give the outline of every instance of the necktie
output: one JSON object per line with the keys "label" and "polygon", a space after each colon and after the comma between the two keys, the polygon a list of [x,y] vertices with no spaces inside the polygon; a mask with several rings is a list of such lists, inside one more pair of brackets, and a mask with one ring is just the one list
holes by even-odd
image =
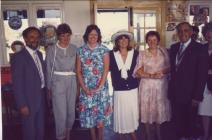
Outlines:
{"label": "necktie", "polygon": [[181,44],[179,50],[177,54],[177,57],[178,63],[182,57],[183,54],[184,44]]}
{"label": "necktie", "polygon": [[40,86],[44,87],[44,77],[42,69],[41,63],[39,59],[36,51],[34,53],[34,58],[36,66],[38,70],[40,76],[41,82],[42,85]]}

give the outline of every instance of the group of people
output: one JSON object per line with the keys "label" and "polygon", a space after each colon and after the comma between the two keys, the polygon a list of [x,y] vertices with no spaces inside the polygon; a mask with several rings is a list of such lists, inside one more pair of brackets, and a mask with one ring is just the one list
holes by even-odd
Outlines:
{"label": "group of people", "polygon": [[[140,123],[144,124],[144,128],[141,132],[146,134],[146,140],[162,140],[161,131],[161,125],[165,122],[170,122],[171,130],[173,133],[172,140],[179,140],[183,138],[191,138],[194,136],[192,131],[195,126],[197,114],[202,115],[204,135],[201,140],[212,140],[209,129],[212,116],[212,110],[210,107],[212,104],[212,61],[209,55],[212,51],[212,22],[207,23],[203,29],[203,35],[208,42],[205,46],[196,42],[192,37],[193,30],[191,25],[187,22],[182,22],[177,25],[176,30],[180,41],[172,45],[169,50],[164,47],[160,46],[160,34],[156,31],[150,31],[145,35],[145,40],[149,48],[143,51],[138,51],[130,45],[133,38],[133,34],[127,31],[121,30],[112,35],[111,39],[114,44],[113,50],[110,50],[102,44],[102,40],[101,32],[97,25],[92,24],[87,26],[86,30],[83,36],[84,43],[81,47],[77,47],[71,43],[71,39],[72,31],[68,24],[63,23],[57,26],[56,32],[58,40],[56,44],[47,48],[45,62],[39,49],[39,42],[41,35],[40,31],[35,27],[29,27],[22,32],[25,43],[25,47],[20,51],[14,55],[11,61],[13,89],[18,109],[22,117],[23,135],[24,140],[44,140],[45,104],[45,97],[47,92],[48,98],[52,100],[53,111],[56,129],[56,139],[61,140],[70,140],[70,134],[75,118],[75,105],[77,99],[79,107],[79,118],[81,127],[90,129],[91,140],[103,140],[103,128],[109,126],[113,126],[113,131],[119,134],[120,139],[124,139],[129,135],[132,140],[137,140],[136,131]],[[113,91],[113,100],[109,93],[109,88],[107,80],[108,72],[110,72],[112,81]]]}

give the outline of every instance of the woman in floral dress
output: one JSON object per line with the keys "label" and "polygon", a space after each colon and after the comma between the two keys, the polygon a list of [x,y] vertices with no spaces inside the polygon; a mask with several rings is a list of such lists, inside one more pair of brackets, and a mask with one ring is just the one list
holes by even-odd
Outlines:
{"label": "woman in floral dress", "polygon": [[[170,119],[170,104],[167,97],[168,87],[168,82],[167,75],[169,72],[169,66],[170,68],[169,60],[169,56],[167,51],[165,48],[159,47],[159,43],[160,39],[159,33],[155,31],[149,31],[146,35],[146,41],[149,47],[148,49],[140,52],[134,72],[135,76],[141,78],[139,88],[140,111],[140,119],[142,123],[144,123],[147,136],[147,140],[154,140],[154,134],[155,132],[157,136],[157,140],[161,140],[160,130],[160,126],[163,122],[171,120]],[[158,130],[153,132],[151,130]]]}
{"label": "woman in floral dress", "polygon": [[83,36],[85,44],[78,49],[77,54],[77,75],[80,86],[79,107],[80,113],[79,118],[80,116],[80,121],[81,127],[88,128],[90,129],[91,136],[92,140],[103,140],[103,127],[110,125],[111,121],[112,108],[109,94],[108,89],[107,76],[109,69],[109,51],[106,47],[101,44],[101,33],[99,28],[95,25],[89,25],[86,30],[84,36]]}

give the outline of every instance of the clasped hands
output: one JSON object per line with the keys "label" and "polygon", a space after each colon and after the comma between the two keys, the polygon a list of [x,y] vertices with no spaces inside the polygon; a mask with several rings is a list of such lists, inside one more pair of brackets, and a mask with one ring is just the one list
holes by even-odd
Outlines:
{"label": "clasped hands", "polygon": [[163,77],[164,75],[163,71],[159,71],[154,73],[148,73],[144,71],[144,67],[139,68],[136,72],[136,77],[140,78],[144,77],[142,78],[148,78],[159,79]]}
{"label": "clasped hands", "polygon": [[96,88],[92,89],[91,89],[87,87],[83,88],[84,91],[87,96],[93,96],[94,94],[95,93],[101,90],[102,86],[97,86]]}

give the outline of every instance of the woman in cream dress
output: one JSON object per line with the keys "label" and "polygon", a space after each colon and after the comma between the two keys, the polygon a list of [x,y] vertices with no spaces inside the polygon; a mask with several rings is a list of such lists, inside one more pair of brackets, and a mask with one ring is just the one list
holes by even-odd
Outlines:
{"label": "woman in cream dress", "polygon": [[[154,140],[154,133],[156,133],[157,137],[158,140],[161,140],[160,131],[160,126],[163,122],[171,120],[170,119],[170,105],[168,99],[167,100],[168,82],[167,75],[169,71],[169,65],[170,67],[168,53],[166,49],[158,46],[159,45],[160,37],[158,32],[154,31],[151,31],[146,34],[146,41],[149,47],[147,50],[141,51],[137,60],[137,64],[135,69],[134,71],[134,75],[139,78],[141,78],[139,88],[140,110],[140,119],[142,123],[144,123],[145,128],[146,132],[147,140]],[[152,128],[156,129],[157,131],[155,132],[151,132]]]}

